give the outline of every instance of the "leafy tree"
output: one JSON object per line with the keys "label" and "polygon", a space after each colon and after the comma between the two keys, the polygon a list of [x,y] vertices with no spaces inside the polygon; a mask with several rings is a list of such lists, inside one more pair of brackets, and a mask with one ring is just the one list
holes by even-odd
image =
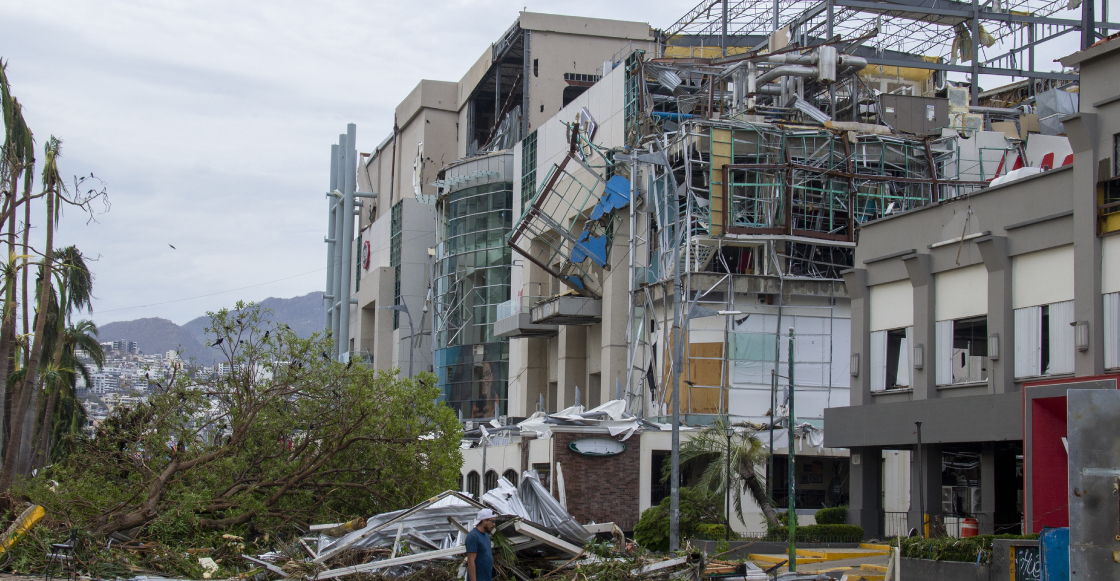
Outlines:
{"label": "leafy tree", "polygon": [[[682,538],[689,538],[694,536],[699,525],[706,523],[715,523],[722,520],[722,499],[711,491],[701,487],[681,487],[680,492],[680,533]],[[670,508],[671,499],[667,496],[657,505],[650,508],[643,512],[634,530],[635,540],[644,547],[652,551],[667,551],[669,547]]]}
{"label": "leafy tree", "polygon": [[[462,429],[451,409],[436,402],[439,394],[434,374],[421,374],[415,381],[355,364],[342,364],[325,355],[331,341],[322,335],[303,340],[285,326],[270,323],[266,312],[254,304],[239,303],[235,309],[210,313],[209,342],[223,350],[224,373],[177,374],[167,385],[158,384],[146,404],[114,410],[91,437],[75,435],[67,441],[68,452],[23,491],[57,518],[101,535],[140,528],[163,539],[252,525],[259,529],[276,530],[375,514],[414,504],[456,484],[461,460],[458,447]],[[48,490],[49,479],[59,482],[58,493]]]}

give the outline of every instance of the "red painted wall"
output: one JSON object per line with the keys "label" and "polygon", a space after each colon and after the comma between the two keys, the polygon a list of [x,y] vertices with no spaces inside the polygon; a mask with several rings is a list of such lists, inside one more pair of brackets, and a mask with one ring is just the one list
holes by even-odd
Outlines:
{"label": "red painted wall", "polygon": [[1057,397],[1033,399],[1031,406],[1033,461],[1032,467],[1033,499],[1033,522],[1028,524],[1029,532],[1040,532],[1043,527],[1069,527],[1067,456],[1062,440],[1067,434],[1066,409],[1066,397]]}

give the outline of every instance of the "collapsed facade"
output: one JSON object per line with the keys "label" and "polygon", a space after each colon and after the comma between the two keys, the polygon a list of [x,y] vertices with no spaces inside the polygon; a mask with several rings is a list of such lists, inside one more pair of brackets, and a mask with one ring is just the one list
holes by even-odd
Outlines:
{"label": "collapsed facade", "polygon": [[[624,492],[638,499],[630,521],[669,492],[659,477],[668,455],[674,384],[684,425],[704,425],[719,417],[754,428],[776,453],[784,447],[784,429],[793,424],[806,441],[818,443],[827,410],[858,400],[862,327],[854,321],[850,275],[863,227],[889,217],[971,196],[993,183],[1065,165],[1068,146],[1041,122],[1068,110],[1072,72],[1034,72],[1035,35],[1044,24],[1066,34],[1083,23],[1055,18],[1053,1],[979,10],[955,1],[935,9],[918,2],[784,2],[776,12],[763,1],[725,6],[723,33],[702,15],[718,3],[704,2],[664,33],[642,24],[525,14],[458,84],[424,81],[398,109],[394,134],[363,160],[357,179],[376,203],[362,211],[358,297],[338,351],[386,369],[419,359],[417,368],[436,372],[446,400],[471,427],[499,426],[496,442],[481,431],[464,452],[463,489],[477,495],[497,485],[498,475],[537,470],[557,495],[557,441],[515,427],[525,417],[609,407],[643,420],[633,462],[638,472]],[[796,459],[795,505],[809,514],[821,507],[848,503],[854,479],[847,452],[828,437],[830,447],[804,446]],[[883,506],[911,507],[908,452],[886,453],[886,478],[878,480]],[[979,62],[982,21],[1017,23],[991,38],[1010,44],[1005,63]],[[559,54],[584,41],[594,45],[563,75],[564,91],[536,79]],[[771,497],[786,506],[788,460],[776,457],[765,470]],[[411,350],[404,340],[402,311],[377,311],[380,306],[403,306],[422,313]],[[988,92],[979,91],[978,74],[1026,75],[1029,81]],[[914,373],[895,357],[891,387],[915,386]],[[583,476],[608,480],[619,466],[606,462]],[[969,72],[973,82],[955,87],[944,78],[947,72]],[[599,432],[578,422],[565,430],[586,436]],[[735,528],[756,529],[762,520],[752,516]],[[583,502],[611,504],[593,494]],[[903,346],[917,340],[903,329]]]}

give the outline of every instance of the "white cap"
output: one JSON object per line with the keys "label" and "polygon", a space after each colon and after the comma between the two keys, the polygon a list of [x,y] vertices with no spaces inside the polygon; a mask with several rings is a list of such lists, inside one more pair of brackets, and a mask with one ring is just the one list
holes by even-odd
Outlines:
{"label": "white cap", "polygon": [[494,512],[488,508],[483,508],[478,513],[476,521],[476,525],[482,521],[494,518],[495,516]]}

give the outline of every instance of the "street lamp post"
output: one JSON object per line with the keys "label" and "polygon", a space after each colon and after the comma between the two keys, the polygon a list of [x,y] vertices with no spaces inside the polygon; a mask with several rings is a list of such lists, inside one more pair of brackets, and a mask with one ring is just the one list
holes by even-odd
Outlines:
{"label": "street lamp post", "polygon": [[725,496],[725,517],[726,521],[725,540],[730,541],[730,497],[731,475],[731,440],[734,430],[730,423],[730,417],[728,414],[727,424],[724,428],[727,443],[726,454]]}
{"label": "street lamp post", "polygon": [[410,379],[413,375],[413,348],[415,340],[415,331],[409,310],[402,297],[402,305],[382,306],[378,308],[401,312],[405,313],[408,319],[410,330],[410,335],[409,340],[410,344],[409,357],[409,369],[408,376]]}

